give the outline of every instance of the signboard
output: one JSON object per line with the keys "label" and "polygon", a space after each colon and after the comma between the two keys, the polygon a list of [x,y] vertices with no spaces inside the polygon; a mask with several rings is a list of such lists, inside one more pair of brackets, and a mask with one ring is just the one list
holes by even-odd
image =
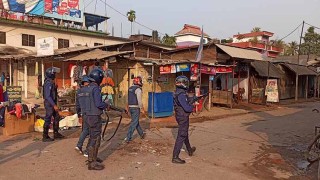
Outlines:
{"label": "signboard", "polygon": [[190,65],[188,64],[177,64],[176,66],[177,72],[189,72],[190,70]]}
{"label": "signboard", "polygon": [[163,65],[165,66],[160,66],[160,74],[170,74],[171,72],[171,65]]}
{"label": "signboard", "polygon": [[54,43],[54,38],[52,37],[48,37],[46,38],[42,38],[37,40],[37,56],[43,56],[54,55],[54,49],[53,45],[54,47],[53,41]]}
{"label": "signboard", "polygon": [[176,73],[177,71],[176,72],[176,67],[173,63],[173,65],[171,65],[171,73]]}
{"label": "signboard", "polygon": [[268,79],[266,89],[266,93],[265,91],[267,98],[267,102],[279,102],[279,96],[277,83],[277,79]]}
{"label": "signboard", "polygon": [[8,95],[9,101],[10,102],[17,101],[21,102],[22,100],[22,86],[7,86],[6,89]]}
{"label": "signboard", "polygon": [[83,22],[82,15],[83,17],[83,4],[84,6],[83,0],[0,0],[0,7],[3,7],[3,9],[14,12],[21,13],[36,15],[49,17],[53,18],[66,20],[79,22]]}
{"label": "signboard", "polygon": [[202,65],[201,68],[201,73],[206,74],[215,75],[216,73],[215,68],[213,67],[208,66],[204,65]]}
{"label": "signboard", "polygon": [[198,81],[199,77],[200,77],[199,68],[199,64],[191,64],[191,74],[190,81]]}
{"label": "signboard", "polygon": [[232,67],[217,67],[215,68],[216,72],[217,73],[232,73]]}

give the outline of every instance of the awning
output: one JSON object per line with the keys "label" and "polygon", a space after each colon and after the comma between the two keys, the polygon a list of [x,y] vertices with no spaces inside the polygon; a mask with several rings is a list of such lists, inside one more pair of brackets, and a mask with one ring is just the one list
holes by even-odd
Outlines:
{"label": "awning", "polygon": [[[265,77],[280,78],[282,74],[279,70],[275,65],[268,61],[253,61],[252,63],[251,61],[251,66],[256,70],[261,77]],[[269,65],[269,69],[268,71],[268,67]]]}
{"label": "awning", "polygon": [[128,55],[133,53],[133,51],[119,51],[121,52],[115,51],[105,51],[98,49],[97,49],[87,52],[81,54],[72,58],[70,58],[64,61],[80,61],[97,60],[101,60],[106,58],[118,56],[123,55]]}
{"label": "awning", "polygon": [[282,65],[286,66],[288,68],[292,71],[299,75],[316,75],[318,74],[314,71],[310,69],[306,66],[299,65],[293,64],[283,63]]}
{"label": "awning", "polygon": [[88,13],[84,13],[85,21],[85,23],[86,27],[90,27],[94,25],[98,24],[105,21],[109,19],[109,17],[97,15],[92,14]]}
{"label": "awning", "polygon": [[252,50],[244,49],[236,47],[229,46],[218,44],[215,45],[227,54],[233,58],[245,59],[252,60],[263,60],[262,56],[259,52]]}

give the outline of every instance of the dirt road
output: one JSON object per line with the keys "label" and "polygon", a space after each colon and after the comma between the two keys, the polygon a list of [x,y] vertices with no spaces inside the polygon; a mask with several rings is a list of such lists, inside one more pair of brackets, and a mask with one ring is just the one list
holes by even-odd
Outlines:
{"label": "dirt road", "polygon": [[281,107],[276,110],[231,117],[199,123],[191,124],[190,129],[191,143],[198,148],[194,157],[188,157],[185,151],[181,151],[181,157],[187,160],[187,164],[183,165],[172,164],[171,160],[174,137],[177,132],[177,128],[168,128],[147,130],[147,140],[136,139],[131,144],[125,145],[121,143],[125,136],[127,127],[122,126],[116,137],[111,142],[103,142],[101,147],[100,156],[104,161],[106,169],[102,171],[88,171],[85,165],[85,158],[74,151],[79,131],[68,131],[68,139],[43,144],[40,140],[42,134],[36,133],[11,137],[0,136],[0,178],[5,180],[26,179],[116,179],[152,180],[173,179],[292,179],[314,179],[315,167],[308,170],[304,170],[306,164],[304,160],[304,151],[314,135],[314,126],[320,124],[319,114],[311,112],[313,108],[319,106],[319,103],[308,103]]}

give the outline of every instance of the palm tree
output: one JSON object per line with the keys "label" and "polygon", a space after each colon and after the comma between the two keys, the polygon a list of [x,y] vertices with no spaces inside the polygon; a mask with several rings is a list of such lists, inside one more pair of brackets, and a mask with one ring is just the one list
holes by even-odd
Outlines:
{"label": "palm tree", "polygon": [[255,27],[250,31],[253,32],[261,32],[261,28],[259,27]]}
{"label": "palm tree", "polygon": [[131,36],[132,34],[132,25],[136,18],[136,12],[133,10],[129,10],[131,11],[127,12],[128,21],[132,22],[131,23]]}
{"label": "palm tree", "polygon": [[169,36],[168,34],[164,34],[166,35],[162,37],[162,41],[161,42],[166,45],[175,46],[176,44],[176,38],[173,36]]}
{"label": "palm tree", "polygon": [[288,49],[288,53],[291,55],[293,55],[297,54],[298,50],[298,43],[295,41],[293,41],[287,44],[289,45]]}

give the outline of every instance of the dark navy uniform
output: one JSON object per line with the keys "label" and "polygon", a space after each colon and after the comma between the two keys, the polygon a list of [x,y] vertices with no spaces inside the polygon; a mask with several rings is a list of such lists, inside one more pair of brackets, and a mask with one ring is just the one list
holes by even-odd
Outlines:
{"label": "dark navy uniform", "polygon": [[54,107],[57,103],[57,89],[55,84],[53,80],[51,79],[46,78],[44,84],[43,88],[44,98],[44,104],[46,112],[45,121],[45,122],[44,126],[48,127],[50,126],[52,117],[54,117],[54,123],[57,124],[56,122],[60,120],[55,117],[57,117],[57,113],[54,109]]}
{"label": "dark navy uniform", "polygon": [[[77,95],[80,106],[82,116],[85,124],[84,126],[88,126],[89,127],[89,131],[88,154],[89,168],[91,171],[91,168],[96,167],[98,150],[100,145],[101,137],[102,126],[101,115],[103,111],[108,105],[104,102],[102,100],[100,87],[95,83],[90,83],[89,85],[80,89]],[[96,163],[94,164],[91,163]]]}
{"label": "dark navy uniform", "polygon": [[193,109],[193,105],[189,103],[189,99],[187,95],[187,91],[186,90],[181,88],[177,88],[176,92],[174,94],[174,104],[175,114],[176,120],[178,124],[179,125],[177,138],[175,144],[173,153],[173,157],[179,157],[180,151],[183,145],[183,143],[185,144],[188,151],[191,150],[188,133],[189,125],[189,116]]}

